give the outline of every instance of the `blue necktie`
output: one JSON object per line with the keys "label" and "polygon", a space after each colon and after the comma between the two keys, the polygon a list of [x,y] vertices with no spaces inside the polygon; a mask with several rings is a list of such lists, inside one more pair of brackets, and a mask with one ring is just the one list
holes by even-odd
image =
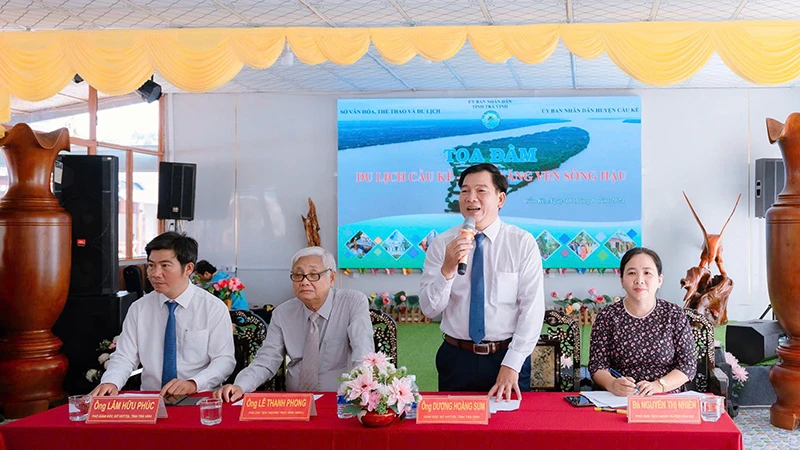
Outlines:
{"label": "blue necktie", "polygon": [[471,286],[469,324],[469,334],[474,343],[479,343],[485,338],[484,301],[485,294],[484,271],[484,263],[482,243],[485,236],[482,232],[474,237],[476,242],[472,263],[471,274]]}
{"label": "blue necktie", "polygon": [[172,380],[177,378],[177,355],[175,314],[174,313],[178,304],[175,302],[167,302],[167,307],[170,309],[165,331],[163,361],[161,382],[162,387]]}

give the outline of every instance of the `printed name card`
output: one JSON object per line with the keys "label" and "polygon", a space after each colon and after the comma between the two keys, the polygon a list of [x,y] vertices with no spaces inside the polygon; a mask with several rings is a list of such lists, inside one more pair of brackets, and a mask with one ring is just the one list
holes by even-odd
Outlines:
{"label": "printed name card", "polygon": [[425,395],[418,405],[417,416],[416,423],[421,424],[488,424],[489,414],[489,400],[488,396],[431,396]]}
{"label": "printed name card", "polygon": [[[86,423],[131,423],[154,424],[159,416],[159,410],[164,409],[163,402],[163,398],[158,395],[146,396],[125,397],[123,396],[111,396],[93,397],[89,409]],[[162,416],[166,417],[166,413]]]}
{"label": "printed name card", "polygon": [[697,424],[701,423],[700,404],[700,399],[696,397],[666,397],[658,396],[646,397],[628,396],[628,423],[678,423]]}
{"label": "printed name card", "polygon": [[259,393],[255,394],[245,394],[242,403],[242,408],[239,421],[271,420],[278,421],[308,421],[311,415],[316,415],[313,396],[311,393]]}

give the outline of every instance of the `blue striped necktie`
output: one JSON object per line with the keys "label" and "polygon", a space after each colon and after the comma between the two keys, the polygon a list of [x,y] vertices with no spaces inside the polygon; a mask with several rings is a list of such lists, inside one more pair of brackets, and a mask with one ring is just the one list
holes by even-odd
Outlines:
{"label": "blue striped necktie", "polygon": [[165,331],[163,361],[161,383],[162,387],[172,380],[177,378],[177,355],[175,310],[178,305],[176,302],[169,301],[166,306],[170,309]]}
{"label": "blue striped necktie", "polygon": [[469,317],[469,334],[474,343],[480,343],[484,338],[486,334],[485,329],[484,304],[485,293],[484,272],[484,262],[482,242],[486,234],[480,233],[475,236],[476,243],[472,263],[470,283],[471,287]]}

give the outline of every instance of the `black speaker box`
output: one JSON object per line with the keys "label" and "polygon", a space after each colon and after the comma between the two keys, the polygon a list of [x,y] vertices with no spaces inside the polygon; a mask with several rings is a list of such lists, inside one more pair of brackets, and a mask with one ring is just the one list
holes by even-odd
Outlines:
{"label": "black speaker box", "polygon": [[54,175],[54,193],[61,205],[72,217],[72,259],[69,295],[114,295],[118,290],[119,259],[118,254],[118,209],[119,205],[118,184],[119,162],[117,156],[99,155],[60,155],[57,159]]}
{"label": "black speaker box", "polygon": [[764,218],[767,211],[777,200],[777,196],[783,189],[785,182],[785,171],[783,158],[761,158],[755,160],[755,199],[754,208],[755,216],[759,218]]}
{"label": "black speaker box", "polygon": [[105,339],[111,340],[121,332],[123,322],[132,303],[138,299],[137,294],[121,291],[113,295],[83,296],[69,296],[59,318],[52,328],[53,333],[64,343],[60,351],[68,358],[69,364],[63,387],[70,395],[87,394],[96,385],[89,382],[85,376],[87,371],[99,365],[97,359],[100,354],[97,350],[101,341]]}
{"label": "black speaker box", "polygon": [[752,320],[727,324],[726,339],[726,349],[742,363],[751,365],[776,356],[776,349],[781,338],[786,334],[776,320]]}
{"label": "black speaker box", "polygon": [[196,164],[168,162],[159,162],[159,199],[157,213],[157,218],[164,220],[194,220],[196,173]]}

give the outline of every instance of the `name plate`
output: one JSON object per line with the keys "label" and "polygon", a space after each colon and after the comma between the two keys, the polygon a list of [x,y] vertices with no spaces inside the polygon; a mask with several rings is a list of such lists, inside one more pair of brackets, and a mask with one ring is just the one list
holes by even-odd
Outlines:
{"label": "name plate", "polygon": [[664,397],[658,396],[646,397],[628,396],[628,423],[676,423],[701,424],[700,403],[700,399],[696,397]]}
{"label": "name plate", "polygon": [[484,425],[488,424],[489,414],[489,396],[435,396],[425,395],[418,405],[416,423],[421,424],[480,424]]}
{"label": "name plate", "polygon": [[156,423],[160,407],[163,400],[159,395],[151,396],[122,397],[112,396],[92,397],[86,423],[135,423],[152,424]]}
{"label": "name plate", "polygon": [[242,407],[240,415],[240,421],[270,420],[277,421],[308,421],[312,412],[315,413],[313,394],[309,393],[254,393],[252,394],[245,394],[242,401]]}

